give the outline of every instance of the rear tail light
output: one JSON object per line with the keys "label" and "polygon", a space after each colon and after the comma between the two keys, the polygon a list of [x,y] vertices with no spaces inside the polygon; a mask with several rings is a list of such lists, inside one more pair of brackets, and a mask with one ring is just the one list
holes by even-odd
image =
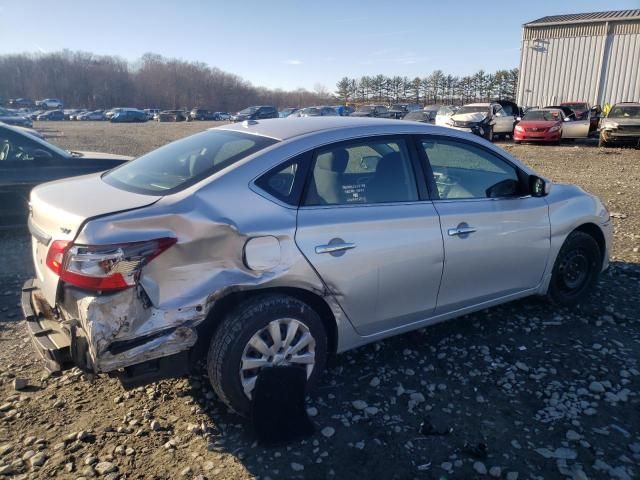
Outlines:
{"label": "rear tail light", "polygon": [[176,238],[160,238],[149,241],[97,246],[75,245],[66,241],[56,241],[52,243],[47,255],[46,265],[65,282],[78,287],[93,290],[121,290],[137,285],[141,268],[177,242]]}

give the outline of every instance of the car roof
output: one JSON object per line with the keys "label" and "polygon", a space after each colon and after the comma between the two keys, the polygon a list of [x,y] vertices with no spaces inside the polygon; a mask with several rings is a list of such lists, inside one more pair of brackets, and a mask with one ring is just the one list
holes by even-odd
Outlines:
{"label": "car roof", "polygon": [[481,103],[472,103],[463,105],[463,106],[482,107],[488,107],[494,104],[495,103],[489,103],[483,102]]}
{"label": "car roof", "polygon": [[[304,117],[293,119],[274,119],[239,122],[214,128],[218,129],[236,131],[264,136],[283,141],[314,133],[349,128],[372,128],[389,127],[389,133],[398,132],[398,128],[413,122],[400,122],[395,119],[388,119],[365,117],[352,117],[326,116],[324,117]],[[422,128],[426,125],[415,123]],[[439,131],[441,131],[439,127],[433,127]]]}
{"label": "car roof", "polygon": [[614,107],[619,105],[632,106],[640,106],[640,102],[618,102],[620,103],[614,104]]}

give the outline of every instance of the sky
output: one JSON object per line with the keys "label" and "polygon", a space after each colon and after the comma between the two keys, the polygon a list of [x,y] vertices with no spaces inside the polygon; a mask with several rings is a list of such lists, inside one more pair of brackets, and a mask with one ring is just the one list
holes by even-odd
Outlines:
{"label": "sky", "polygon": [[320,85],[332,92],[339,78],[379,74],[409,76],[425,76],[437,68],[454,75],[471,74],[480,69],[491,71],[518,67],[522,24],[547,15],[640,8],[640,0],[538,0],[534,1],[422,0],[367,1],[343,0],[243,0],[239,1],[165,0],[0,0],[0,54],[31,52],[51,52],[66,49],[118,56],[133,61],[150,52],[191,61],[199,61],[239,75],[255,85],[288,90],[303,87],[311,90]]}

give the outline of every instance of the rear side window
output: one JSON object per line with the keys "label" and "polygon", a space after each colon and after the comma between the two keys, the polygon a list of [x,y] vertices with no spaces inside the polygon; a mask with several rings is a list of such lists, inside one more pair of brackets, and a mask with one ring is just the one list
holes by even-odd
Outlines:
{"label": "rear side window", "polygon": [[305,163],[311,154],[303,154],[274,168],[259,178],[255,183],[262,190],[285,203],[294,206],[298,205],[304,182],[307,163]]}
{"label": "rear side window", "polygon": [[167,195],[180,191],[252,154],[278,142],[271,138],[231,131],[214,130],[200,133],[169,144],[122,165],[104,174],[102,178],[107,183],[121,189],[138,193],[152,195]]}
{"label": "rear side window", "polygon": [[407,147],[403,139],[390,141],[377,139],[345,143],[318,150],[312,174],[306,193],[305,205],[337,205],[383,203],[416,201],[418,196],[416,183]]}

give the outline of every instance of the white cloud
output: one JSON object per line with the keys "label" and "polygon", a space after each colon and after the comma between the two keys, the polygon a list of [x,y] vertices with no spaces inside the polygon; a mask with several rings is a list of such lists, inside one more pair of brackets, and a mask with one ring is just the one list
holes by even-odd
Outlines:
{"label": "white cloud", "polygon": [[302,61],[298,59],[287,59],[282,62],[289,65],[301,65],[302,63]]}

